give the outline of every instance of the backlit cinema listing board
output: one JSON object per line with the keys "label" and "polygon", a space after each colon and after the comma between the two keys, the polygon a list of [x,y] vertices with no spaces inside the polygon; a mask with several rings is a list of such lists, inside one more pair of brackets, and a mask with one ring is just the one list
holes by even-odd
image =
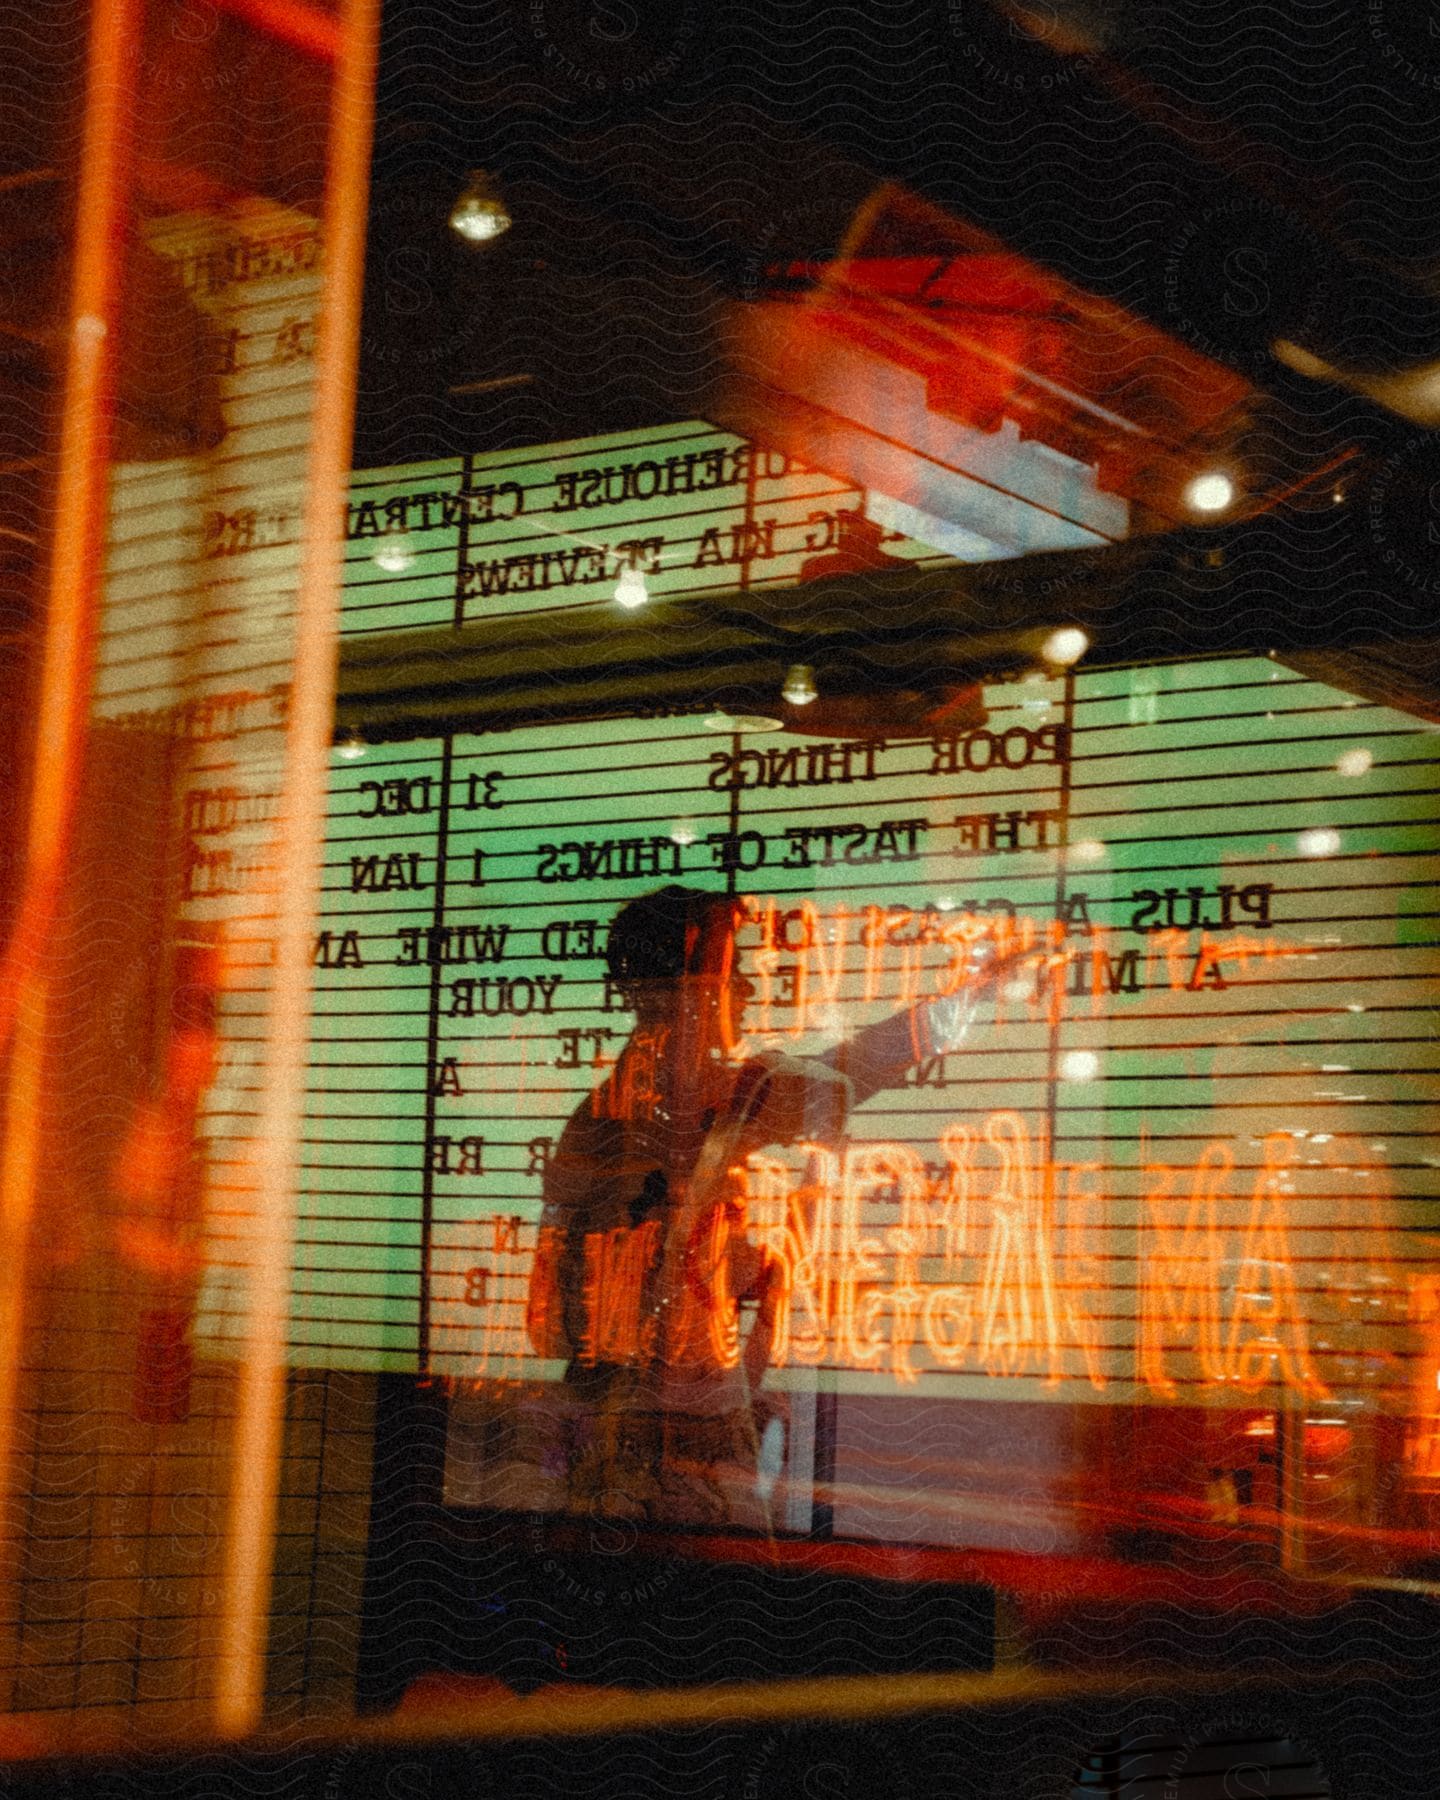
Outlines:
{"label": "backlit cinema listing board", "polygon": [[[542,1355],[528,1329],[545,1173],[565,1123],[588,1096],[604,1094],[635,1021],[604,966],[607,931],[620,906],[671,882],[736,896],[736,958],[751,986],[726,1051],[807,1056],[953,985],[980,940],[1013,957],[955,1047],[924,1057],[852,1111],[843,1139],[764,1146],[729,1173],[786,1278],[764,1393],[784,1425],[784,1459],[767,1520],[775,1528],[940,1544],[1072,1548],[1209,1519],[1278,1545],[1301,1513],[1309,1565],[1374,1571],[1419,1562],[1440,1465],[1440,1277],[1435,1258],[1435,730],[1256,657],[1176,665],[1075,671],[986,687],[987,722],[955,737],[844,741],[673,716],[418,738],[334,761],[292,1345],[297,1363],[412,1371],[450,1391],[449,1503],[546,1514],[567,1504],[556,1448],[566,1409],[563,1361]],[[357,493],[437,493],[428,510],[393,508],[393,544],[352,534],[348,630],[472,621],[489,609],[574,603],[564,546],[500,599],[480,521],[444,499],[461,474],[434,467],[357,476]],[[792,468],[773,478],[774,535],[864,497]],[[698,546],[731,540],[696,511],[677,587],[705,586]],[[631,1279],[618,1243],[598,1262],[596,1305]]]}

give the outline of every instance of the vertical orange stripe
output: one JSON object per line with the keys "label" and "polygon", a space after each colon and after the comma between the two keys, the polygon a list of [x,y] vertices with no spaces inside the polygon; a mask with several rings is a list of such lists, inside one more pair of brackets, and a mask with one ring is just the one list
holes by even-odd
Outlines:
{"label": "vertical orange stripe", "polygon": [[283,867],[265,1067],[253,1145],[254,1233],[251,1258],[251,1298],[239,1387],[224,1571],[216,1707],[217,1729],[232,1736],[253,1728],[261,1714],[282,1421],[294,1218],[294,1172],[306,1090],[313,922],[322,853],[335,675],[337,598],[343,546],[338,534],[351,457],[378,24],[378,0],[348,0],[331,98],[322,296],[319,320],[313,417],[283,793],[277,828]]}
{"label": "vertical orange stripe", "polygon": [[136,0],[103,0],[92,7],[73,247],[74,252],[33,771],[21,897],[0,983],[0,1046],[11,1040],[0,1170],[0,1482],[8,1498],[15,1431],[30,1231],[40,1170],[49,986],[45,964],[75,820],[86,745],[105,531],[118,296],[122,277],[129,174],[126,135],[138,22]]}

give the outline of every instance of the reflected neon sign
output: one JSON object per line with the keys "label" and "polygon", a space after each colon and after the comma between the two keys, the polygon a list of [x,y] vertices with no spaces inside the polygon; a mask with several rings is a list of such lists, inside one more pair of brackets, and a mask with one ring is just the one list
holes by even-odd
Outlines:
{"label": "reflected neon sign", "polygon": [[[805,1144],[800,1171],[777,1157],[758,1153],[735,1171],[756,1230],[785,1266],[784,1293],[773,1361],[887,1371],[902,1386],[918,1380],[917,1354],[932,1367],[1059,1382],[1075,1352],[1092,1388],[1106,1388],[1101,1317],[1089,1308],[1106,1279],[1099,1268],[1100,1164],[1054,1162],[1018,1112],[996,1111],[978,1129],[954,1123],[941,1136],[944,1170],[936,1180],[912,1145],[863,1143],[840,1151]],[[1212,1142],[1189,1171],[1149,1164],[1150,1189],[1141,1202],[1135,1299],[1139,1312],[1136,1378],[1158,1396],[1177,1392],[1177,1358],[1190,1353],[1201,1384],[1254,1391],[1273,1381],[1318,1399],[1329,1392],[1315,1366],[1285,1210],[1286,1177],[1296,1151],[1289,1133],[1267,1137],[1239,1238],[1221,1228],[1217,1204],[1235,1167],[1228,1145]],[[1235,1276],[1226,1297],[1226,1252],[1235,1256]],[[1186,1210],[1178,1222],[1166,1216],[1178,1194]]]}
{"label": "reflected neon sign", "polygon": [[[1253,960],[1314,955],[1314,948],[1240,930],[1220,934],[1165,926],[1145,931],[1143,945],[1122,946],[1114,929],[1091,920],[1081,896],[1063,916],[1043,920],[1014,912],[844,905],[822,908],[809,898],[787,907],[777,897],[742,896],[742,965],[754,978],[757,994],[746,1015],[759,1039],[836,1031],[843,1023],[843,1004],[884,1000],[902,1008],[924,998],[954,993],[970,978],[972,951],[981,943],[992,945],[997,958],[1016,960],[1019,979],[995,996],[997,1023],[1004,1023],[1008,1005],[1021,1017],[1058,1024],[1085,1002],[1090,1016],[1101,1016],[1115,994],[1158,985],[1177,992],[1227,988],[1237,971],[1244,976]],[[749,1042],[727,1016],[726,1049],[736,1059],[748,1054]]]}

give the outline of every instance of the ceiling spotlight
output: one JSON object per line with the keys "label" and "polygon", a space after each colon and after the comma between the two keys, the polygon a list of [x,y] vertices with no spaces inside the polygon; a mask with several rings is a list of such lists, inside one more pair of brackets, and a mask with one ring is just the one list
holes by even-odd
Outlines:
{"label": "ceiling spotlight", "polygon": [[336,745],[336,755],[347,760],[355,760],[364,756],[368,747],[366,740],[358,728],[352,727],[341,736]]}
{"label": "ceiling spotlight", "polygon": [[1047,638],[1042,646],[1042,654],[1050,664],[1068,666],[1078,661],[1089,648],[1090,642],[1087,634],[1078,627],[1065,627],[1054,630]]}
{"label": "ceiling spotlight", "polygon": [[1194,511],[1205,513],[1218,513],[1230,506],[1235,497],[1235,486],[1230,477],[1222,472],[1212,471],[1199,475],[1190,481],[1184,491],[1184,502]]}
{"label": "ceiling spotlight", "polygon": [[633,566],[625,566],[620,572],[614,592],[614,598],[623,607],[634,609],[644,605],[650,599],[643,571]]}
{"label": "ceiling spotlight", "polygon": [[411,567],[415,560],[415,550],[412,540],[405,534],[396,534],[383,540],[373,553],[372,561],[386,573],[402,573]]}
{"label": "ceiling spotlight", "polygon": [[493,241],[511,227],[512,218],[496,183],[485,170],[476,170],[471,172],[466,186],[456,200],[449,215],[449,226],[460,236],[469,242],[477,244]]}
{"label": "ceiling spotlight", "polygon": [[1081,1049],[1066,1052],[1060,1060],[1060,1079],[1070,1082],[1081,1082],[1096,1079],[1100,1065],[1099,1058],[1094,1051]]}
{"label": "ceiling spotlight", "polygon": [[672,825],[669,834],[671,841],[683,847],[694,844],[697,840],[697,832],[693,821],[687,817],[678,818]]}
{"label": "ceiling spotlight", "polygon": [[1300,854],[1309,857],[1326,857],[1337,854],[1341,847],[1341,834],[1334,827],[1313,827],[1299,833],[1296,842]]}
{"label": "ceiling spotlight", "polygon": [[818,692],[812,667],[801,662],[789,667],[781,690],[783,698],[790,704],[796,706],[806,705],[816,700]]}

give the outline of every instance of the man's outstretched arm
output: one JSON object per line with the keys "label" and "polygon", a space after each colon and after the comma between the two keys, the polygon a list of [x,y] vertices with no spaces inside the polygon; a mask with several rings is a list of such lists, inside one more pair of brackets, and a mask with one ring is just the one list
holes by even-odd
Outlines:
{"label": "man's outstretched arm", "polygon": [[967,982],[954,993],[918,1001],[890,1017],[866,1027],[816,1059],[849,1078],[857,1105],[884,1089],[900,1085],[908,1069],[956,1047],[963,1038],[980,999],[1001,975],[1021,960],[1018,955],[988,961],[976,968]]}

